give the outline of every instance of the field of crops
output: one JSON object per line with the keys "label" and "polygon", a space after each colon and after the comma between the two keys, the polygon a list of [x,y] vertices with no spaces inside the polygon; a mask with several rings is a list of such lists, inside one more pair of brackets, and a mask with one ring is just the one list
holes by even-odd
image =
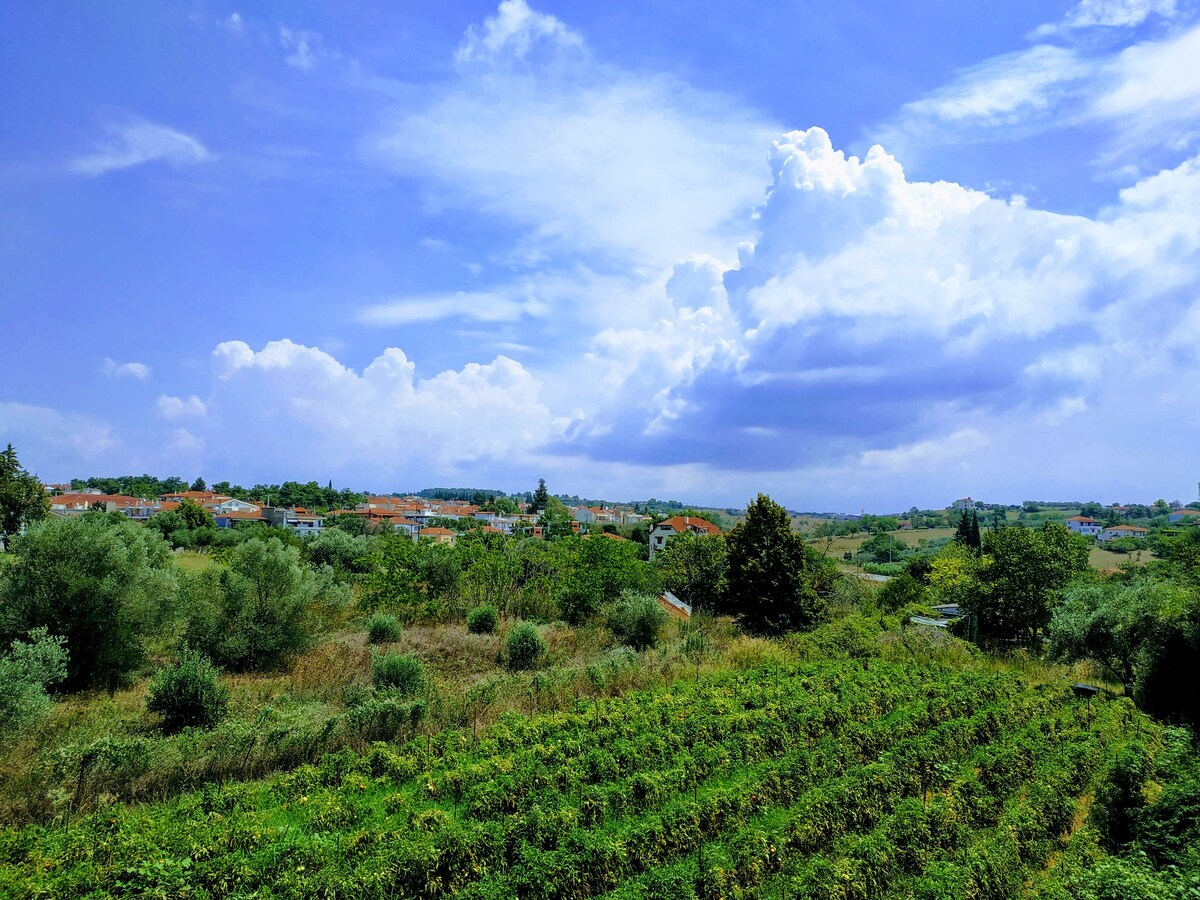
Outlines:
{"label": "field of crops", "polygon": [[1030,688],[1015,676],[900,665],[874,660],[781,666],[677,682],[671,689],[602,701],[580,700],[575,711],[528,719],[510,715],[479,738],[458,730],[398,747],[379,744],[363,755],[345,751],[271,780],[214,786],[154,806],[111,805],[76,821],[0,831],[0,881],[14,896],[97,897],[113,894],[170,897],[446,897],[481,898],[994,897],[1013,896],[1071,831],[1079,798],[1132,727],[1133,709],[1122,700],[1085,706],[1060,687]]}

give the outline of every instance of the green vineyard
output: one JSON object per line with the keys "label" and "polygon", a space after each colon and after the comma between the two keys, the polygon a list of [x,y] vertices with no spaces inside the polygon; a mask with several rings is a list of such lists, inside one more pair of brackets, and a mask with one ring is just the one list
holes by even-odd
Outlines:
{"label": "green vineyard", "polygon": [[708,898],[1004,898],[1030,893],[1081,824],[1093,783],[1125,743],[1150,740],[1151,732],[1127,701],[1085,704],[1061,686],[1032,687],[1014,675],[899,665],[877,661],[782,665],[684,680],[667,689],[600,701],[580,700],[573,711],[525,719],[511,714],[478,738],[458,729],[396,747],[379,743],[363,754],[343,751],[268,781],[211,786],[164,803],[142,806],[111,804],[72,822],[0,831],[0,882],[13,897],[215,897]]}

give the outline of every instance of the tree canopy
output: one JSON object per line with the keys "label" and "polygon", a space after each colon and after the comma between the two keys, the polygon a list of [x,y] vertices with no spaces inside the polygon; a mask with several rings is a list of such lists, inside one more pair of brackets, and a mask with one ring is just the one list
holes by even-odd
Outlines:
{"label": "tree canopy", "polygon": [[0,545],[4,544],[6,539],[20,532],[23,526],[43,519],[49,512],[50,500],[39,478],[22,468],[13,446],[10,442],[0,456]]}
{"label": "tree canopy", "polygon": [[962,599],[962,605],[976,616],[980,636],[991,641],[1017,641],[1036,646],[1050,621],[1052,611],[1061,591],[1074,576],[1086,570],[1088,563],[1088,544],[1084,538],[1055,523],[1046,523],[1040,530],[1011,525],[985,534],[982,541],[983,554],[975,574],[975,584]]}
{"label": "tree canopy", "polygon": [[802,538],[793,531],[787,510],[762,493],[747,508],[745,518],[729,534],[727,607],[748,630],[761,633],[778,633],[812,628],[825,616],[826,603],[814,587],[810,563],[816,566],[816,560],[810,560]]}
{"label": "tree canopy", "polygon": [[157,531],[138,526],[120,513],[88,513],[73,519],[40,523],[13,542],[17,561],[7,569],[0,591],[8,614],[0,625],[0,642],[5,644],[39,627],[65,639],[69,654],[65,686],[71,689],[90,687],[115,688],[125,683],[144,660],[143,639],[155,630],[165,604],[173,597],[174,585],[169,548]]}

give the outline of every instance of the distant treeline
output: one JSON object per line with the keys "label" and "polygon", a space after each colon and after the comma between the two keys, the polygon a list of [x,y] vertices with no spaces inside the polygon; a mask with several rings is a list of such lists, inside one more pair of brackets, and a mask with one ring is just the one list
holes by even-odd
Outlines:
{"label": "distant treeline", "polygon": [[299,506],[317,510],[351,508],[366,501],[364,493],[346,488],[334,488],[331,482],[324,486],[315,481],[304,483],[286,481],[281,484],[256,484],[248,488],[225,481],[215,483],[209,486],[201,477],[190,483],[177,476],[163,479],[144,474],[140,476],[95,477],[71,479],[71,487],[76,490],[97,489],[106,494],[119,494],[150,499],[167,494],[190,490],[209,490],[242,500],[263,502],[274,506],[289,507]]}
{"label": "distant treeline", "polygon": [[411,494],[402,494],[396,496],[415,496],[427,499],[442,500],[459,500],[481,505],[497,497],[526,496],[521,494],[511,495],[506,491],[498,489],[455,488],[439,487],[426,488]]}

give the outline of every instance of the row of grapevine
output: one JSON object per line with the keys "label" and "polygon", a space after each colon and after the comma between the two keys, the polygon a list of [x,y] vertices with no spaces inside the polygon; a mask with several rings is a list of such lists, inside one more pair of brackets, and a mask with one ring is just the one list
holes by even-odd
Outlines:
{"label": "row of grapevine", "polygon": [[[1006,853],[1007,834],[1031,861],[1044,852],[1046,836],[1022,831],[1028,821],[1051,829],[1072,813],[1085,757],[1111,737],[1096,723],[1086,728],[1062,690],[1031,690],[1011,676],[874,663],[831,662],[716,675],[602,703],[581,700],[576,711],[533,718],[507,717],[476,742],[469,731],[450,731],[397,748],[381,744],[362,754],[343,751],[269,781],[208,787],[160,805],[108,807],[64,828],[29,827],[0,831],[0,883],[13,885],[14,896],[96,897],[108,893],[189,897],[298,896],[356,897],[585,898],[612,892],[664,896],[865,896],[849,891],[821,894],[834,881],[932,895],[921,885],[984,879],[963,853]],[[912,842],[932,835],[937,854],[919,853]]]}

